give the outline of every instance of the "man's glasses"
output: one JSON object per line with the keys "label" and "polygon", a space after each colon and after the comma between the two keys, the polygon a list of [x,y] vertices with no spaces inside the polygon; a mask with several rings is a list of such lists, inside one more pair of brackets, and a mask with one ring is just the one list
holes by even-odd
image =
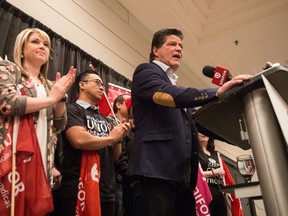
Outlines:
{"label": "man's glasses", "polygon": [[103,83],[98,79],[93,79],[89,80],[84,80],[81,82],[92,82],[97,83],[95,84],[99,87],[103,87],[105,90],[105,87]]}

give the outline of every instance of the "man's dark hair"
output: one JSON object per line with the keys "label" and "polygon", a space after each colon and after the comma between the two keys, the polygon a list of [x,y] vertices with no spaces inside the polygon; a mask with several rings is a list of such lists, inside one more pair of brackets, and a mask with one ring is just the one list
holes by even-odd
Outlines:
{"label": "man's dark hair", "polygon": [[99,76],[99,74],[97,74],[97,72],[93,70],[89,70],[85,71],[81,73],[77,76],[75,84],[76,84],[76,88],[78,95],[79,93],[79,83],[84,80],[85,80],[86,77],[90,74],[95,74]]}
{"label": "man's dark hair", "polygon": [[149,60],[151,63],[155,58],[155,54],[154,56],[153,49],[154,47],[159,48],[165,43],[166,39],[167,36],[172,35],[178,36],[182,41],[184,37],[184,36],[181,30],[176,29],[172,28],[165,28],[160,30],[155,33],[154,34],[151,45],[151,50]]}
{"label": "man's dark hair", "polygon": [[128,95],[130,94],[120,94],[122,95],[118,95],[114,100],[113,105],[113,109],[114,113],[117,113],[118,111],[116,104],[118,103],[122,103],[120,104],[124,103],[124,96]]}

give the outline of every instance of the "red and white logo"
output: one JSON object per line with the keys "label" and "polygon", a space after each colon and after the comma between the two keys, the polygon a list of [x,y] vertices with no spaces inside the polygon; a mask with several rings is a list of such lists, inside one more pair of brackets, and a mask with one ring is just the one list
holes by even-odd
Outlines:
{"label": "red and white logo", "polygon": [[212,79],[212,83],[218,85],[218,86],[222,86],[227,80],[229,72],[229,70],[228,69],[217,66],[215,69],[214,75]]}

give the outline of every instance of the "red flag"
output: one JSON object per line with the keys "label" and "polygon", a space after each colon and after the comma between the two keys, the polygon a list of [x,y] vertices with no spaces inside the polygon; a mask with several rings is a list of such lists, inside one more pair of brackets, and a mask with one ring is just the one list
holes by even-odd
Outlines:
{"label": "red flag", "polygon": [[108,99],[111,105],[113,106],[113,103],[116,97],[122,94],[126,94],[131,95],[131,90],[111,83],[108,83]]}
{"label": "red flag", "polygon": [[210,215],[209,206],[210,203],[212,199],[212,196],[208,185],[206,181],[206,179],[203,173],[202,167],[201,166],[199,162],[198,175],[197,184],[195,189],[194,191],[194,195],[196,202],[196,210],[197,216],[205,216]]}
{"label": "red flag", "polygon": [[112,108],[108,100],[105,91],[102,96],[100,101],[98,103],[99,113],[100,113],[104,116],[112,115],[111,114],[112,110]]}
{"label": "red flag", "polygon": [[1,160],[0,173],[0,179],[9,172],[11,171],[12,167],[12,159],[11,161],[12,153],[12,136],[13,126],[13,122],[11,121],[6,132],[6,135],[2,145],[0,145],[0,156]]}
{"label": "red flag", "polygon": [[114,101],[116,97],[122,94],[126,94],[131,95],[131,90],[118,86],[114,84],[108,83],[108,96],[103,94],[101,99],[98,104],[99,106],[99,111],[102,115],[107,116],[114,117],[112,109]]}
{"label": "red flag", "polygon": [[[17,156],[16,161],[15,184],[15,215],[19,216],[26,215],[30,215],[41,216],[45,215],[53,210],[53,201],[51,191],[45,173],[38,142],[33,120],[31,116],[25,115],[21,117],[19,124],[18,137],[16,147]],[[12,131],[13,127],[13,122],[11,121],[5,136],[4,147],[0,153],[1,161],[4,153],[6,158],[5,163],[1,163],[0,185],[0,215],[10,215],[11,205],[12,167],[10,162],[12,155],[12,144],[11,140],[13,139]]]}
{"label": "red flag", "polygon": [[76,211],[75,216],[101,216],[100,197],[99,185],[100,177],[100,157],[96,151],[86,151],[82,150],[82,157],[81,164],[79,181],[78,186],[77,200],[76,207]]}
{"label": "red flag", "polygon": [[[231,200],[232,210],[233,216],[243,216],[243,212],[240,200],[238,198],[237,199],[235,195],[229,194],[230,198],[231,196]],[[225,181],[227,186],[235,184],[231,174],[225,162],[221,157],[220,159],[222,162],[223,168],[225,172]]]}

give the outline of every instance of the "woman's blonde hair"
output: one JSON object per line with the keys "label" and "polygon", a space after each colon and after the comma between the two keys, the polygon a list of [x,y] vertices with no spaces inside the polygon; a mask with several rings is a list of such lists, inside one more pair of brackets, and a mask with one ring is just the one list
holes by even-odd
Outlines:
{"label": "woman's blonde hair", "polygon": [[[26,77],[27,79],[29,76],[29,71],[25,68],[23,60],[23,50],[28,40],[32,33],[38,33],[48,42],[49,52],[49,57],[50,55],[51,46],[51,42],[50,38],[47,33],[40,29],[36,28],[26,28],[19,33],[16,39],[14,47],[14,61],[20,69],[22,73],[22,75]],[[47,62],[42,65],[40,69],[40,76],[45,79],[45,80],[47,84],[47,76],[49,65],[49,60],[47,60]]]}

